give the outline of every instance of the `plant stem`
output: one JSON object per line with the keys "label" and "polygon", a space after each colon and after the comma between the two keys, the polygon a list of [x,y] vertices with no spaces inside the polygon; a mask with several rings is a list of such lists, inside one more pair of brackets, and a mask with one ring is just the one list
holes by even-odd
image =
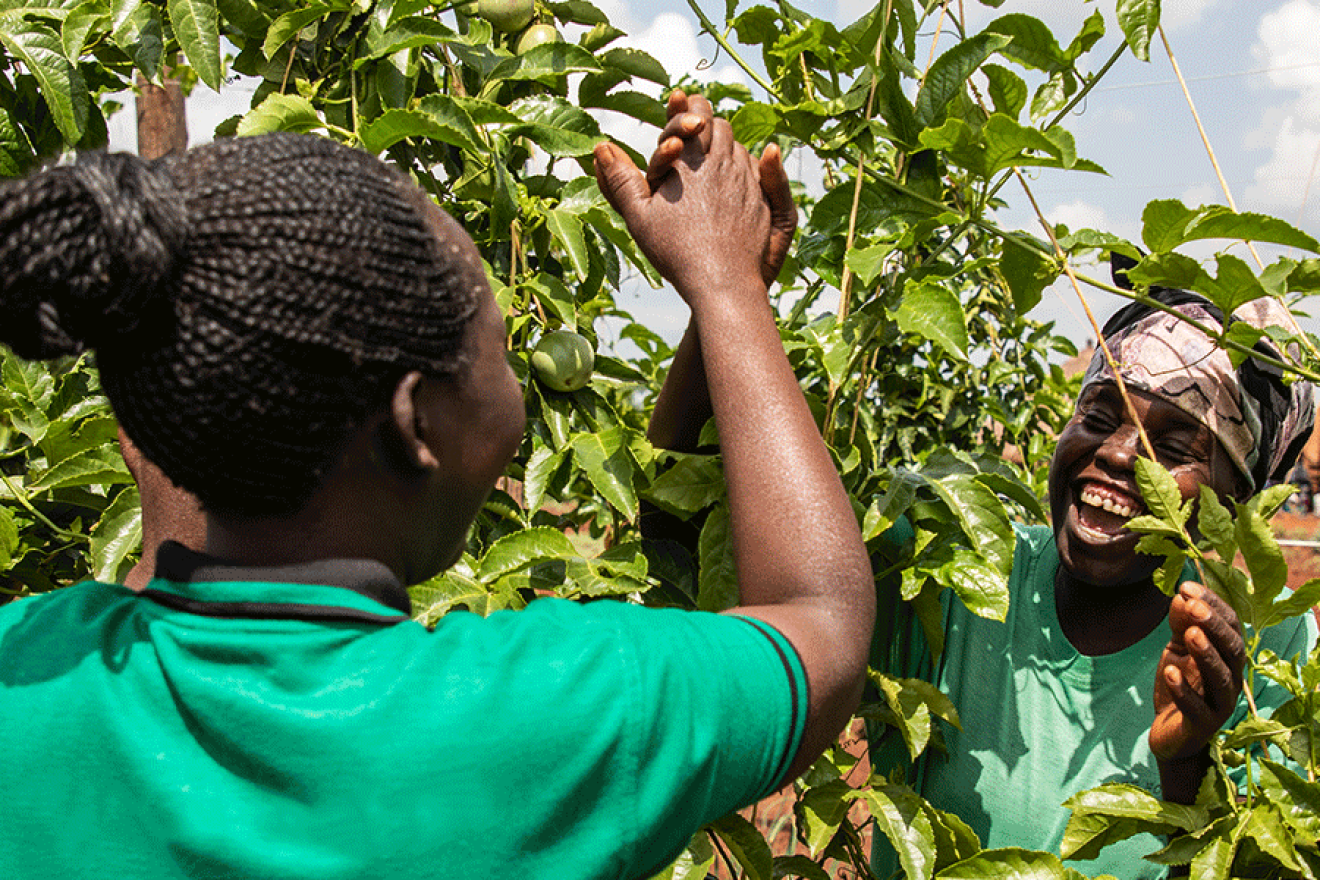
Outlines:
{"label": "plant stem", "polygon": [[33,506],[29,498],[14,485],[7,474],[0,470],[0,479],[18,503],[40,522],[50,529],[58,536],[71,541],[90,543],[90,536],[68,531],[58,526]]}
{"label": "plant stem", "polygon": [[733,48],[724,35],[718,32],[714,25],[701,9],[695,0],[687,0],[688,5],[701,23],[703,28],[716,42],[735,62],[755,82],[771,97],[777,102],[782,102],[782,98],[778,94],[772,85],[765,81]]}
{"label": "plant stem", "polygon": [[[1225,178],[1189,90],[1161,23],[1156,27],[1189,107],[1200,136],[1229,207],[1235,213],[1239,213],[1228,184]],[[1320,359],[1320,354],[1308,338],[1302,331],[1291,311],[1283,300],[1281,295],[1275,295],[1274,299],[1283,309],[1288,318],[1294,332],[1313,359]],[[1247,246],[1259,268],[1264,268],[1263,262],[1253,242],[1246,241]]]}

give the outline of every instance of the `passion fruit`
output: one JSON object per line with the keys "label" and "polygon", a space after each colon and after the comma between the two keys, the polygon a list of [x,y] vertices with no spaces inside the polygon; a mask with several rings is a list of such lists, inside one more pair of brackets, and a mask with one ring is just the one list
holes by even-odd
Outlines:
{"label": "passion fruit", "polygon": [[564,392],[576,391],[587,385],[594,371],[594,352],[589,341],[578,333],[570,330],[556,330],[542,336],[530,358],[530,363],[540,381],[553,390]]}
{"label": "passion fruit", "polygon": [[563,41],[562,37],[556,28],[551,24],[539,23],[530,26],[519,35],[514,46],[514,50],[517,55],[524,55],[536,46],[544,44]]}
{"label": "passion fruit", "polygon": [[478,15],[490,23],[496,31],[508,33],[519,31],[528,26],[534,15],[534,0],[478,0]]}

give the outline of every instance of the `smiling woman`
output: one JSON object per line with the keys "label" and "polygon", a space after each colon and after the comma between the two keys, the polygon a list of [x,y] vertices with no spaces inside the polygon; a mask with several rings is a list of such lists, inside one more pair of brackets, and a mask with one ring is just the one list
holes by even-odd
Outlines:
{"label": "smiling woman", "polygon": [[[1126,524],[1145,511],[1134,464],[1146,454],[1138,426],[1143,427],[1157,459],[1173,476],[1184,499],[1192,499],[1207,485],[1223,498],[1243,499],[1291,466],[1312,420],[1311,388],[1304,383],[1287,384],[1251,359],[1239,368],[1206,335],[1178,318],[1143,305],[1120,310],[1103,330],[1118,370],[1099,352],[1088,369],[1073,416],[1059,437],[1050,472],[1051,526],[1020,527],[1010,583],[1011,605],[1004,624],[976,617],[945,595],[945,645],[933,669],[924,644],[904,655],[873,656],[872,665],[907,676],[928,677],[951,697],[963,726],[946,734],[947,752],[921,759],[914,785],[932,804],[967,821],[987,849],[1012,846],[1058,851],[1070,813],[1060,805],[1077,792],[1108,782],[1132,782],[1176,802],[1191,803],[1210,760],[1207,743],[1222,726],[1247,712],[1241,693],[1245,650],[1239,621],[1219,596],[1186,579],[1173,599],[1156,589],[1152,576],[1162,559],[1137,552],[1138,537]],[[1147,834],[1105,847],[1083,870],[1126,878],[1164,876],[1165,869],[1142,858],[1160,845]],[[1264,642],[1283,658],[1315,644],[1315,623],[1308,614],[1265,631]],[[1153,292],[1166,306],[1215,330],[1225,317],[1201,298],[1179,291]],[[882,737],[872,743],[872,760],[880,769],[897,762],[895,744]],[[1279,706],[1287,696],[1274,686],[1260,685],[1253,697],[1261,710]],[[882,837],[873,858],[880,877],[894,867],[892,852]],[[1269,313],[1252,319],[1272,323]]]}

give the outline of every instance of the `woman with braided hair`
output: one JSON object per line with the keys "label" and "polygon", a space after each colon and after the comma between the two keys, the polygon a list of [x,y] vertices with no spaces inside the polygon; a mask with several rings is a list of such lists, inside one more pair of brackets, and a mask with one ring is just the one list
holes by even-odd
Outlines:
{"label": "woman with braided hair", "polygon": [[598,180],[645,250],[693,306],[725,450],[742,605],[727,615],[541,599],[522,612],[447,615],[431,633],[410,620],[406,586],[434,575],[458,558],[473,518],[520,442],[524,419],[519,389],[506,360],[503,325],[474,245],[454,220],[377,159],[318,138],[284,135],[222,141],[150,164],[128,156],[96,155],[0,187],[0,341],[30,359],[94,350],[103,385],[127,438],[170,482],[196,496],[206,514],[205,553],[166,541],[144,590],[88,582],[0,609],[0,737],[12,747],[0,770],[5,807],[0,877],[645,878],[672,859],[701,824],[758,798],[801,771],[833,739],[857,703],[874,610],[868,562],[850,506],[781,349],[756,262],[741,244],[748,230],[769,237],[771,200],[785,199],[775,154],[757,164],[723,131],[698,163],[673,154],[673,170],[657,188],[612,145],[597,148]]}

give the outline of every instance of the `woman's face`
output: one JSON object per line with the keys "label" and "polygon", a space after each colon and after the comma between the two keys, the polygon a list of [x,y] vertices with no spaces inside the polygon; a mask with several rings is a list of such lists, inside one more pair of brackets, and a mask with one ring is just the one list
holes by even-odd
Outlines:
{"label": "woman's face", "polygon": [[428,522],[419,523],[417,543],[425,551],[416,555],[410,580],[424,579],[456,562],[466,544],[467,530],[519,446],[525,426],[525,411],[521,388],[507,360],[505,324],[487,282],[474,244],[453,219],[435,207],[429,221],[440,239],[442,251],[466,262],[479,305],[466,331],[467,365],[460,374],[448,380],[428,380],[417,401],[428,422],[436,427],[428,444],[439,465],[431,479],[431,490],[425,502]]}
{"label": "woman's face", "polygon": [[[1129,519],[1147,512],[1135,479],[1135,459],[1145,454],[1131,414],[1113,383],[1098,383],[1084,389],[1075,414],[1060,435],[1050,470],[1050,500],[1054,531],[1062,566],[1080,581],[1099,586],[1132,585],[1150,578],[1162,560],[1135,551],[1139,536],[1125,528]],[[1167,400],[1145,392],[1129,390],[1136,412],[1145,428],[1159,463],[1172,473],[1184,500],[1197,497],[1201,486],[1206,484],[1223,496],[1235,495],[1241,480],[1226,453],[1210,430]]]}

